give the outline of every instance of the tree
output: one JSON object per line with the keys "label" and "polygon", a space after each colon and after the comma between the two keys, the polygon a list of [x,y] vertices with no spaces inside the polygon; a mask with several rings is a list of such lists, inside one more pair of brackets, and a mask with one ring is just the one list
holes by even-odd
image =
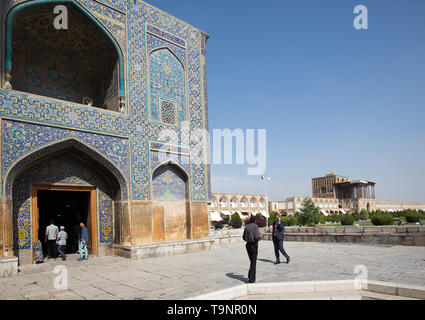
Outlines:
{"label": "tree", "polygon": [[275,215],[279,213],[276,211],[272,211],[270,214],[269,218],[268,219],[268,225],[271,226],[275,223]]}
{"label": "tree", "polygon": [[255,223],[259,228],[266,227],[267,221],[265,217],[263,217],[259,212],[255,217]]}
{"label": "tree", "polygon": [[320,214],[320,208],[314,205],[314,202],[309,198],[305,198],[303,202],[302,203],[302,207],[301,212],[299,218],[299,222],[303,225],[313,224],[317,223],[320,219],[319,220]]}
{"label": "tree", "polygon": [[230,224],[232,228],[237,229],[242,227],[242,220],[237,212],[235,212],[231,217],[231,219]]}
{"label": "tree", "polygon": [[365,209],[361,209],[359,216],[361,220],[367,220],[369,218],[369,214],[367,210]]}

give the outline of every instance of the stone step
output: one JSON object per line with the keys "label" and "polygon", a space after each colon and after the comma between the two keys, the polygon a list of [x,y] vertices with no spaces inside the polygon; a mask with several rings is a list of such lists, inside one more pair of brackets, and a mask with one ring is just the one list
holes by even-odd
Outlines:
{"label": "stone step", "polygon": [[233,300],[419,300],[417,299],[392,295],[371,292],[365,291],[344,291],[342,292],[325,292],[304,294],[304,293],[283,294],[271,295],[267,294],[263,295],[249,295],[238,297]]}
{"label": "stone step", "polygon": [[362,291],[362,300],[420,300],[418,299],[400,296],[385,294],[372,292],[366,291]]}

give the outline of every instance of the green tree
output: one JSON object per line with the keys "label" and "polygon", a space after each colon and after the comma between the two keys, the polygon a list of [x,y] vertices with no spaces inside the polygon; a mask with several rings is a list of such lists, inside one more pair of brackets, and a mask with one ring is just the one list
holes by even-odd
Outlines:
{"label": "green tree", "polygon": [[302,207],[299,218],[299,222],[303,225],[305,225],[314,224],[318,222],[320,214],[320,208],[314,205],[314,202],[309,198],[305,198],[302,204]]}
{"label": "green tree", "polygon": [[342,216],[341,217],[341,224],[344,225],[353,225],[354,221],[355,221],[355,217],[353,215],[346,213],[348,214],[346,214]]}
{"label": "green tree", "polygon": [[285,216],[281,218],[285,223],[285,226],[296,226],[298,224],[297,217],[296,217],[292,215],[287,215],[289,216]]}
{"label": "green tree", "polygon": [[369,214],[367,210],[365,209],[361,209],[359,216],[361,220],[367,220],[369,218]]}
{"label": "green tree", "polygon": [[271,226],[275,223],[275,215],[279,212],[275,211],[272,211],[270,214],[270,215],[268,219],[268,225]]}
{"label": "green tree", "polygon": [[231,219],[230,224],[232,228],[237,229],[242,227],[242,220],[237,212],[235,212],[231,217]]}

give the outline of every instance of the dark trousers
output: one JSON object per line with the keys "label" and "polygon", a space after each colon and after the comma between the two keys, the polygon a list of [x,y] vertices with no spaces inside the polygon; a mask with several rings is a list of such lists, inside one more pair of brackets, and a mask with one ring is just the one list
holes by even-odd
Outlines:
{"label": "dark trousers", "polygon": [[47,240],[47,247],[48,257],[52,258],[56,258],[57,253],[56,252],[56,240]]}
{"label": "dark trousers", "polygon": [[65,255],[65,247],[67,246],[63,245],[59,245],[58,247],[58,251],[61,257],[63,258],[67,257]]}
{"label": "dark trousers", "polygon": [[279,262],[280,260],[279,255],[279,251],[284,255],[287,260],[288,260],[289,257],[285,250],[284,251],[283,244],[283,240],[284,239],[280,240],[276,237],[273,237],[274,250],[275,250],[276,261]]}
{"label": "dark trousers", "polygon": [[256,276],[256,266],[258,251],[258,242],[254,242],[256,243],[248,243],[246,244],[246,248],[250,261],[250,267],[248,275],[249,280],[249,284],[255,282]]}

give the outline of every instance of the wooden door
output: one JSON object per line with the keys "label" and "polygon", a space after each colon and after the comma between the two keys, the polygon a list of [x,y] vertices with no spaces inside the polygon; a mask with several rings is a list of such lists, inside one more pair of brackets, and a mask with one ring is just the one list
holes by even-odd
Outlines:
{"label": "wooden door", "polygon": [[38,239],[39,215],[37,194],[38,190],[64,191],[83,192],[89,192],[89,204],[87,220],[87,227],[89,235],[89,240],[88,244],[89,252],[93,254],[97,255],[98,251],[98,244],[97,237],[98,233],[97,226],[97,210],[96,191],[96,187],[87,185],[74,185],[52,184],[32,184],[32,239],[33,243],[39,240],[44,242],[44,239]]}

